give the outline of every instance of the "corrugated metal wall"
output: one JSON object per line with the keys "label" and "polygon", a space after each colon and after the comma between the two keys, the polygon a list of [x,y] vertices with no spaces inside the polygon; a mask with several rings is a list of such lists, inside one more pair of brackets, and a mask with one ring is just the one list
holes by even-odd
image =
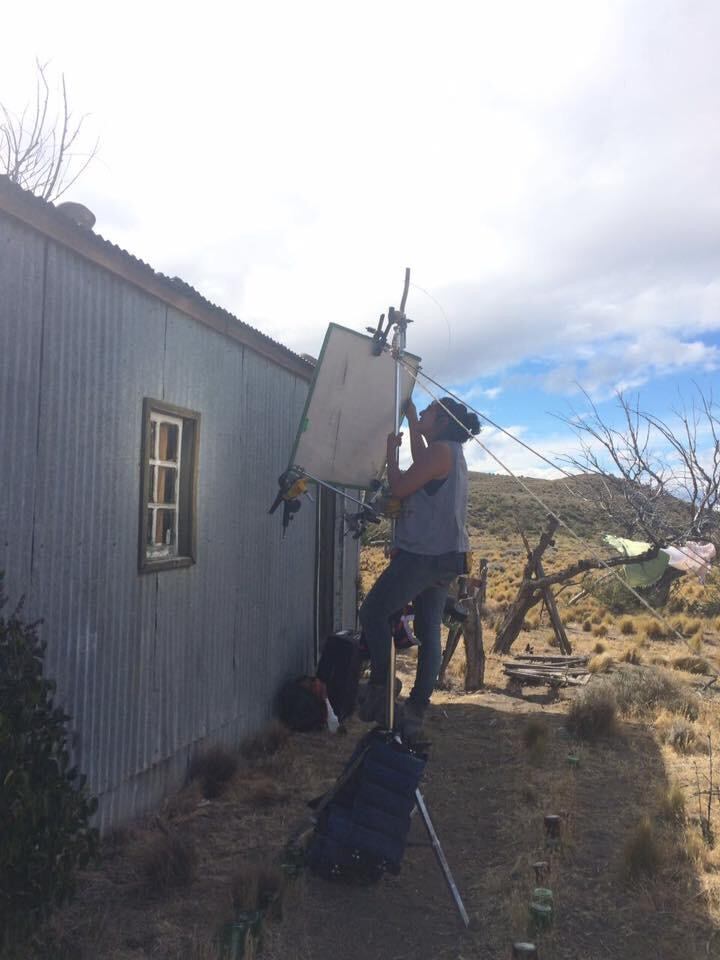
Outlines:
{"label": "corrugated metal wall", "polygon": [[[283,677],[313,668],[315,517],[309,504],[297,515],[283,543],[279,516],[266,515],[303,409],[306,382],[8,218],[0,216],[0,569],[6,569],[6,591],[12,600],[26,592],[28,615],[44,617],[43,636],[49,641],[47,671],[58,681],[58,699],[74,717],[77,759],[100,798],[103,827],[149,808],[182,780],[191,753],[204,738],[234,743],[268,720],[274,695]],[[139,489],[142,405],[147,396],[200,412],[197,565],[140,576],[137,572]],[[358,552],[344,544],[346,582],[354,584]]]}

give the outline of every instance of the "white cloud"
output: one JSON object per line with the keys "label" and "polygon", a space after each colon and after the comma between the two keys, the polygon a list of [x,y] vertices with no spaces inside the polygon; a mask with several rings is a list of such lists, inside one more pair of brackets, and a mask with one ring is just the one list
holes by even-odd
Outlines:
{"label": "white cloud", "polygon": [[720,63],[716,53],[720,8],[713,0],[684,5],[664,0],[637,3],[511,0],[502,4],[408,2],[363,4],[362,8],[315,0],[303,3],[126,3],[109,25],[106,7],[76,0],[60,5],[39,0],[27,13],[17,5],[5,12],[4,26],[13,39],[0,62],[0,88],[11,105],[25,102],[35,54],[66,71],[73,101],[101,137],[101,156],[73,191],[73,199],[87,200],[98,216],[98,230],[164,272],[181,276],[216,301],[299,351],[316,352],[329,320],[363,328],[400,297],[404,266],[435,301],[412,289],[410,345],[424,356],[427,372],[456,383],[493,376],[483,399],[496,400],[504,372],[530,358],[547,363],[546,388],[564,392],[573,378],[586,377],[599,392],[621,382],[633,386],[663,371],[715,368],[717,352],[701,338],[720,329],[720,202],[716,182],[720,159],[720,127],[716,121]]}

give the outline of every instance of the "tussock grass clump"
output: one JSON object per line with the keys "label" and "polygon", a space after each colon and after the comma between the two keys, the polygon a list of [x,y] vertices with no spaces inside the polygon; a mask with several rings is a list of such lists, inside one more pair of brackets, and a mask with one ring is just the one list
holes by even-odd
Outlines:
{"label": "tussock grass clump", "polygon": [[134,852],[134,859],[138,870],[150,889],[160,892],[168,888],[189,885],[194,878],[197,860],[195,846],[189,838],[180,834],[176,831],[163,828],[161,832],[149,834],[139,840]]}
{"label": "tussock grass clump", "polygon": [[226,785],[236,772],[238,765],[238,757],[225,747],[217,745],[194,758],[189,771],[190,780],[196,780],[200,783],[204,797],[208,799],[214,799],[221,795]]}
{"label": "tussock grass clump", "polygon": [[660,640],[667,636],[667,630],[664,624],[660,621],[656,619],[647,619],[644,624],[644,632],[646,637],[650,640]]}
{"label": "tussock grass clump", "polygon": [[613,690],[605,680],[596,684],[591,684],[584,689],[571,704],[566,721],[566,725],[570,732],[582,739],[591,741],[603,737],[612,735],[616,730],[617,704]]}
{"label": "tussock grass clump", "polygon": [[652,876],[656,874],[662,862],[661,848],[652,824],[649,818],[643,817],[633,832],[628,838],[624,847],[624,863],[628,877],[632,880],[645,876]]}
{"label": "tussock grass clump", "polygon": [[604,673],[608,672],[614,664],[614,658],[609,654],[605,653],[601,653],[592,658],[588,664],[588,671],[593,674]]}
{"label": "tussock grass clump", "polygon": [[669,668],[670,662],[668,658],[664,656],[660,655],[656,655],[651,658],[650,662],[652,665],[661,667],[665,668]]}
{"label": "tussock grass clump", "polygon": [[634,666],[629,665],[614,673],[608,680],[615,694],[620,712],[625,715],[647,715],[664,708],[669,712],[694,720],[699,716],[699,700],[687,686],[666,670],[652,666]]}
{"label": "tussock grass clump", "polygon": [[621,658],[621,661],[635,665],[638,665],[642,663],[642,658],[636,646],[626,651]]}
{"label": "tussock grass clump", "polygon": [[694,619],[686,622],[685,631],[685,635],[689,637],[693,637],[702,631],[702,622],[698,619]]}
{"label": "tussock grass clump", "polygon": [[271,724],[259,733],[243,742],[240,749],[241,756],[250,764],[260,763],[277,753],[288,741],[291,732],[283,724],[276,722]]}
{"label": "tussock grass clump", "polygon": [[601,641],[597,641],[593,649],[595,654],[601,654],[605,652],[607,648],[605,644]]}
{"label": "tussock grass clump", "polygon": [[532,758],[539,759],[544,753],[547,747],[549,735],[549,731],[546,723],[541,719],[537,717],[531,717],[525,725],[522,734],[523,743]]}
{"label": "tussock grass clump", "polygon": [[689,655],[685,656],[677,657],[672,660],[672,668],[694,674],[705,675],[709,675],[713,672],[710,663],[702,657]]}
{"label": "tussock grass clump", "polygon": [[593,627],[592,621],[588,619],[583,622],[582,626],[582,630],[585,632],[591,632]]}
{"label": "tussock grass clump", "polygon": [[593,636],[598,637],[602,637],[607,636],[608,632],[608,627],[604,624],[600,624],[592,628],[594,629],[592,631]]}
{"label": "tussock grass clump", "polygon": [[662,819],[676,823],[684,823],[686,816],[686,808],[685,795],[681,786],[676,781],[668,786],[662,794],[660,801],[659,814]]}
{"label": "tussock grass clump", "polygon": [[621,635],[634,635],[636,632],[636,628],[635,621],[631,618],[624,618],[621,622],[619,627]]}

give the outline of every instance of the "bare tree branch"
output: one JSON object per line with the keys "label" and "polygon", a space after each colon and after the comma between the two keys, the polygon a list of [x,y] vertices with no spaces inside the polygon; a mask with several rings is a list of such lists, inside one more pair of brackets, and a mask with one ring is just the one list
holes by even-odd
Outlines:
{"label": "bare tree branch", "polygon": [[[65,77],[61,75],[59,92],[60,102],[59,115],[54,115],[52,108],[53,94],[48,78],[48,65],[36,61],[36,82],[33,102],[25,106],[19,115],[13,114],[5,104],[0,103],[0,172],[4,172],[10,180],[48,201],[56,201],[76,182],[97,154],[99,141],[85,154],[79,154],[72,150],[83,130],[87,114],[75,121],[70,109]],[[78,165],[78,158],[84,159]]]}

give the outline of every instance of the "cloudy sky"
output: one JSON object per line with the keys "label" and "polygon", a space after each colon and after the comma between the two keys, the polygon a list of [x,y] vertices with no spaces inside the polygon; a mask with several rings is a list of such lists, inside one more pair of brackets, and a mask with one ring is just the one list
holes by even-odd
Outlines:
{"label": "cloudy sky", "polygon": [[[35,3],[24,13],[20,4],[4,10],[0,100],[18,110],[31,95],[35,56],[65,74],[75,110],[86,114],[86,148],[99,136],[99,156],[66,198],[85,202],[97,215],[97,230],[166,274],[181,276],[212,300],[300,352],[318,353],[328,321],[363,328],[399,298],[405,265],[412,269],[410,346],[423,357],[425,370],[548,455],[571,449],[571,435],[553,415],[581,405],[580,386],[608,413],[615,389],[638,392],[645,406],[664,413],[694,381],[708,388],[720,367],[720,5],[714,0],[432,2],[398,0],[204,3]],[[483,437],[514,470],[544,476],[550,468],[489,429]],[[476,448],[472,465],[498,469]]]}

